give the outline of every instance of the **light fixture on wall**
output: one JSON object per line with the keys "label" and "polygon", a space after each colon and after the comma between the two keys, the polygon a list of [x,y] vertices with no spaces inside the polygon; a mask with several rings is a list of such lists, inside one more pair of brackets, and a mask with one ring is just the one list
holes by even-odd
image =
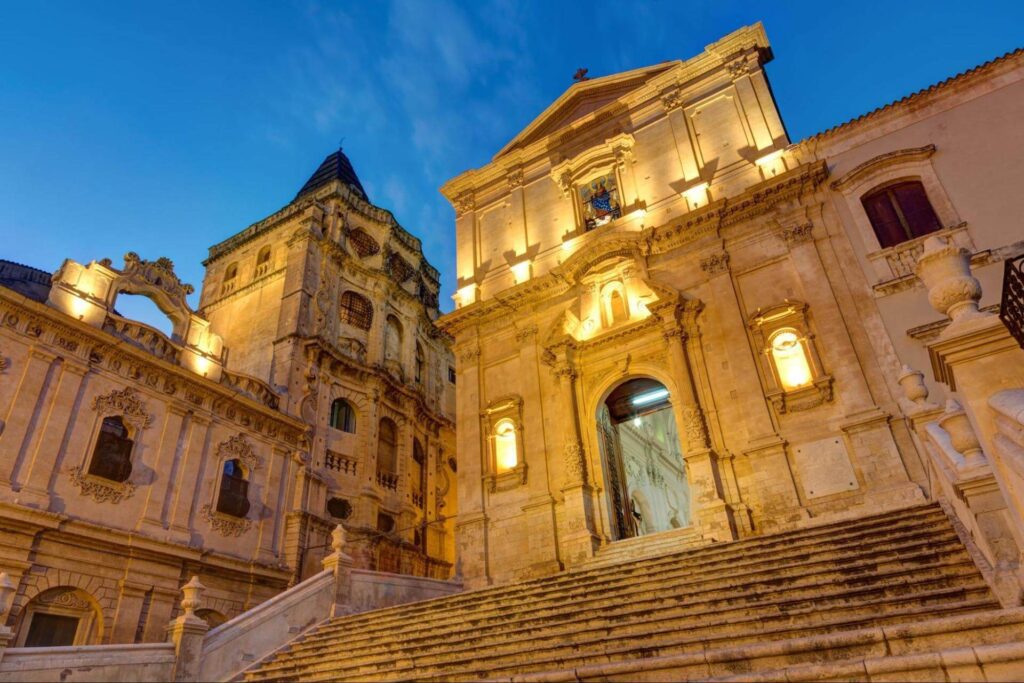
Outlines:
{"label": "light fixture on wall", "polygon": [[803,387],[811,383],[812,373],[804,347],[795,331],[791,330],[783,330],[776,333],[771,340],[771,353],[781,382],[784,389],[793,389]]}
{"label": "light fixture on wall", "polygon": [[515,280],[516,284],[519,284],[526,281],[530,278],[531,270],[531,263],[527,260],[516,264],[511,267]]}
{"label": "light fixture on wall", "polygon": [[660,388],[654,390],[642,393],[635,396],[631,399],[631,404],[638,407],[649,405],[665,399],[669,396],[669,391],[665,388]]}
{"label": "light fixture on wall", "polygon": [[695,209],[708,204],[709,200],[708,192],[709,184],[705,181],[683,191],[681,194],[687,202],[690,209]]}

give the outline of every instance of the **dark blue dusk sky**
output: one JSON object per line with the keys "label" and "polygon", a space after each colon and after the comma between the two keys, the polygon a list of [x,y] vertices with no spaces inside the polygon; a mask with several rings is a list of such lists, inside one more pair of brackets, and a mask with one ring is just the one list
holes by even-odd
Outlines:
{"label": "dark blue dusk sky", "polygon": [[391,210],[406,228],[422,239],[428,258],[443,274],[443,309],[450,309],[454,283],[454,213],[436,189],[450,177],[484,163],[570,85],[573,71],[584,65],[594,77],[697,54],[707,44],[745,24],[763,20],[776,57],[767,72],[793,142],[1023,45],[1024,3],[859,2],[544,2],[423,0],[392,2],[57,2],[0,0],[0,256],[53,271],[66,255],[82,262],[137,250],[144,258],[171,257],[184,280],[200,285],[206,248],[284,206],[340,139],[372,201]]}

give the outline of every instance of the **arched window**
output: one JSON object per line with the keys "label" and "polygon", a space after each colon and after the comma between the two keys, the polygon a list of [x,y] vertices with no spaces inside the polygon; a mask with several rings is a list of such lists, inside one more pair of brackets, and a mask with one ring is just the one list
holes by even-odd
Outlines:
{"label": "arched window", "polygon": [[875,190],[862,198],[862,203],[881,247],[886,248],[941,229],[939,220],[920,181],[904,181]]}
{"label": "arched window", "polygon": [[239,460],[234,459],[224,462],[216,508],[218,512],[237,517],[245,517],[249,510],[250,504],[247,497],[249,483]]}
{"label": "arched window", "polygon": [[367,232],[357,228],[350,232],[349,237],[349,243],[359,257],[364,258],[377,254],[381,250],[379,245]]}
{"label": "arched window", "polygon": [[343,323],[349,324],[363,330],[369,330],[372,324],[373,314],[373,307],[369,299],[353,291],[345,291],[340,298],[340,318]]}
{"label": "arched window", "polygon": [[332,401],[330,419],[330,427],[352,434],[356,432],[356,417],[354,409],[349,402],[341,398]]}
{"label": "arched window", "polygon": [[270,268],[271,254],[271,248],[269,244],[260,249],[257,256],[256,267],[254,273],[254,278],[260,277],[268,272]]}
{"label": "arched window", "polygon": [[609,327],[617,323],[627,321],[629,317],[625,298],[622,283],[618,281],[613,281],[604,286],[601,293],[601,314],[604,327]]}
{"label": "arched window", "polygon": [[423,376],[425,365],[425,354],[423,348],[419,342],[416,343],[415,360],[415,380],[418,384],[423,382]]}
{"label": "arched window", "polygon": [[618,322],[626,320],[628,317],[626,310],[625,301],[620,291],[616,290],[611,293],[609,299],[609,307],[613,322]]}
{"label": "arched window", "polygon": [[388,315],[386,321],[384,345],[384,357],[385,361],[390,361],[401,362],[402,330],[401,324],[396,317],[392,315]]}
{"label": "arched window", "polygon": [[424,505],[424,493],[426,489],[426,458],[422,445],[418,439],[414,437],[413,444],[413,463],[411,477],[412,495],[413,503],[422,508]]}
{"label": "arched window", "polygon": [[514,469],[518,464],[517,440],[515,423],[511,419],[505,418],[496,423],[494,429],[495,459],[496,469],[499,473]]}
{"label": "arched window", "polygon": [[88,471],[92,475],[119,482],[124,482],[129,478],[132,468],[131,458],[134,442],[130,437],[130,433],[121,416],[111,416],[103,419]]}
{"label": "arched window", "polygon": [[226,294],[231,292],[235,286],[238,273],[238,267],[237,263],[232,263],[225,268],[222,284],[222,294]]}
{"label": "arched window", "polygon": [[380,420],[378,439],[377,462],[377,468],[378,472],[393,474],[397,474],[397,428],[394,422],[390,419],[385,417]]}
{"label": "arched window", "polygon": [[813,378],[805,347],[796,330],[787,328],[780,330],[773,334],[769,342],[773,361],[783,388],[787,390],[803,387],[811,383]]}

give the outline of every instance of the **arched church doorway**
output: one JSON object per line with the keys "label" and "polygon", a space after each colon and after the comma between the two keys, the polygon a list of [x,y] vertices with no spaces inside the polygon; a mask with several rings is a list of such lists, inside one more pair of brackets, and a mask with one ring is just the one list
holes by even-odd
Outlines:
{"label": "arched church doorway", "polygon": [[623,382],[613,389],[598,409],[597,424],[613,532],[617,540],[690,526],[690,491],[686,476],[681,443],[668,389],[653,378],[637,377]]}

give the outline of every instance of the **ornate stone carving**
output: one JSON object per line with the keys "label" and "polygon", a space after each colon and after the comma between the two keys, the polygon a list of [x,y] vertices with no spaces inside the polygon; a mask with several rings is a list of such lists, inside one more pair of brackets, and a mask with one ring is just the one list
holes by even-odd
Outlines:
{"label": "ornate stone carving", "polygon": [[81,466],[69,469],[69,476],[72,483],[79,488],[82,495],[88,496],[101,503],[108,502],[116,504],[132,496],[135,490],[135,485],[129,482],[117,482],[98,477],[94,477],[83,471]]}
{"label": "ornate stone carving", "polygon": [[530,325],[517,330],[515,336],[517,342],[521,344],[531,338],[536,336],[538,332],[538,327],[535,325]]}
{"label": "ornate stone carving", "polygon": [[753,72],[754,68],[752,63],[745,58],[740,59],[729,63],[725,66],[733,79],[736,79]]}
{"label": "ornate stone carving", "polygon": [[558,187],[563,197],[567,199],[571,196],[573,184],[572,179],[572,174],[569,170],[565,170],[559,173],[553,170],[551,175],[552,179]]}
{"label": "ornate stone carving", "polygon": [[779,234],[782,240],[790,247],[797,244],[813,239],[813,224],[807,222],[807,224],[785,228],[781,230]]}
{"label": "ornate stone carving", "polygon": [[145,410],[145,405],[131,386],[121,390],[114,390],[107,394],[95,397],[92,403],[92,408],[102,416],[119,415],[123,417],[124,421],[139,429],[144,429],[152,423],[152,416]]}
{"label": "ornate stone carving", "polygon": [[697,406],[687,405],[681,408],[682,418],[682,425],[687,442],[688,449],[704,449],[708,448],[708,439],[706,426],[702,412]]}
{"label": "ornate stone carving", "polygon": [[509,192],[521,188],[524,182],[524,174],[522,169],[515,169],[510,171],[506,178]]}
{"label": "ornate stone carving", "polygon": [[78,589],[69,587],[61,587],[43,591],[34,601],[44,605],[53,606],[75,610],[91,610],[92,606],[87,599],[82,596]]}
{"label": "ornate stone carving", "polygon": [[251,470],[259,469],[261,463],[260,458],[256,455],[244,434],[239,433],[218,445],[218,456],[223,460],[230,460],[237,459],[247,468]]}
{"label": "ornate stone carving", "polygon": [[566,485],[582,484],[586,482],[587,478],[587,471],[583,447],[579,442],[573,439],[567,439],[564,445],[563,453]]}
{"label": "ornate stone carving", "polygon": [[454,199],[453,203],[457,216],[460,216],[475,210],[475,197],[470,191],[459,195]]}
{"label": "ornate stone carving", "polygon": [[220,514],[213,510],[211,504],[202,506],[201,515],[208,523],[211,528],[215,531],[226,537],[239,537],[251,528],[252,522],[247,518],[238,518]]}
{"label": "ornate stone carving", "polygon": [[971,274],[970,253],[967,249],[954,245],[947,237],[936,235],[925,241],[924,251],[919,258],[916,273],[928,289],[929,303],[938,311],[948,316],[952,322],[940,336],[947,336],[954,333],[960,323],[975,318],[987,317],[992,314],[980,312],[978,305],[982,292],[980,282]]}
{"label": "ornate stone carving", "polygon": [[729,253],[723,252],[708,255],[700,260],[700,268],[706,274],[711,277],[727,272],[729,268]]}
{"label": "ornate stone carving", "polygon": [[161,289],[173,301],[180,307],[186,310],[190,310],[185,297],[194,293],[194,288],[191,284],[183,283],[174,272],[173,262],[169,258],[161,257],[154,261],[148,261],[140,258],[136,252],[127,252],[124,257],[125,264],[121,275],[132,279]]}
{"label": "ornate stone carving", "polygon": [[670,111],[680,106],[683,102],[682,90],[676,89],[661,94],[660,98],[663,106],[666,111]]}
{"label": "ornate stone carving", "polygon": [[476,364],[481,355],[481,351],[479,347],[471,347],[461,351],[459,355],[459,361],[463,363]]}

